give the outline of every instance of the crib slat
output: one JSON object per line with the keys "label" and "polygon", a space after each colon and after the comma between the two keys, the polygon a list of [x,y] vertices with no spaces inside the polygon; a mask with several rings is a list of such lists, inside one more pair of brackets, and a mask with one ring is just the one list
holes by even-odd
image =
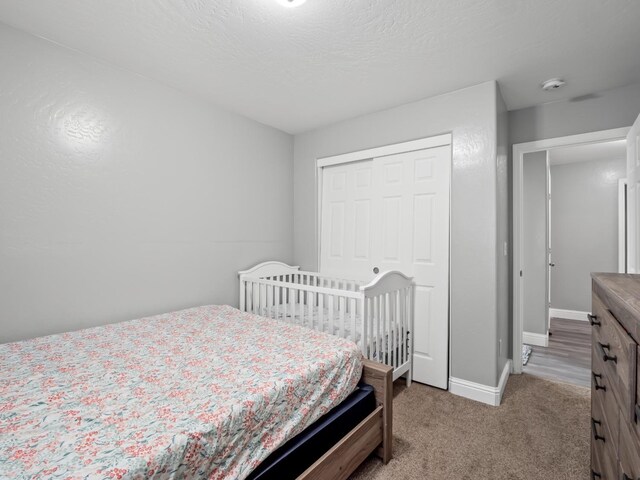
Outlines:
{"label": "crib slat", "polygon": [[367,358],[367,321],[366,319],[367,311],[366,305],[367,299],[363,295],[363,298],[358,301],[360,305],[360,331],[361,335],[360,340],[361,351],[363,355]]}
{"label": "crib slat", "polygon": [[381,358],[380,362],[386,364],[387,362],[387,345],[388,331],[387,326],[386,303],[385,294],[380,294],[381,310],[381,321],[382,325],[383,333],[381,337]]}
{"label": "crib slat", "polygon": [[313,292],[308,291],[310,292],[307,292],[307,303],[308,317],[309,327],[313,329],[315,328],[314,326],[313,305]]}
{"label": "crib slat", "polygon": [[399,333],[400,323],[399,324],[400,316],[400,290],[396,290],[394,293],[395,311],[395,316],[396,318],[394,332],[395,330],[395,336],[393,346],[396,352],[396,366],[402,365],[400,354],[400,337]]}
{"label": "crib slat", "polygon": [[351,329],[350,333],[351,339],[354,343],[358,341],[356,334],[356,299],[352,299],[350,300],[351,306],[350,304],[351,309],[350,313],[351,321]]}
{"label": "crib slat", "polygon": [[377,296],[372,297],[373,316],[372,320],[374,324],[375,334],[373,340],[374,345],[373,346],[373,350],[372,354],[375,355],[375,361],[380,359],[376,357],[379,355],[379,347],[378,340],[380,328],[379,325],[378,300]]}
{"label": "crib slat", "polygon": [[293,287],[289,287],[288,292],[290,305],[289,314],[290,322],[295,323],[296,323],[295,318],[296,313],[295,310],[295,299],[296,293],[293,289]]}
{"label": "crib slat", "polygon": [[334,323],[335,312],[334,301],[334,295],[329,294],[328,297],[328,310],[329,322],[330,332],[333,336],[335,334]]}
{"label": "crib slat", "polygon": [[399,305],[399,312],[401,324],[399,335],[400,335],[399,341],[399,345],[404,348],[400,351],[401,358],[401,362],[404,363],[405,359],[404,347],[403,346],[405,341],[404,324],[404,307],[405,291],[404,289],[400,291],[400,293],[398,301]]}
{"label": "crib slat", "polygon": [[340,335],[343,339],[344,338],[345,334],[345,298],[340,296],[338,298],[339,317],[340,319]]}
{"label": "crib slat", "polygon": [[318,297],[318,313],[320,325],[320,329],[321,331],[325,331],[326,330],[325,325],[325,319],[324,302],[325,294],[319,294]]}
{"label": "crib slat", "polygon": [[403,360],[406,361],[408,355],[407,354],[406,342],[407,334],[407,326],[406,328],[407,322],[406,311],[407,293],[407,289],[403,289],[401,298],[402,306],[402,316],[403,324],[402,335],[401,339],[403,347]]}

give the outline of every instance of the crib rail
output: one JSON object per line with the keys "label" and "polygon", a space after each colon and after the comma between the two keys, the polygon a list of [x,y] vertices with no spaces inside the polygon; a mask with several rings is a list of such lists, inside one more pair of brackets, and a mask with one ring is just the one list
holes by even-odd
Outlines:
{"label": "crib rail", "polygon": [[397,271],[384,272],[368,283],[323,275],[317,272],[300,271],[298,267],[293,267],[277,262],[267,262],[240,273],[240,309],[249,312],[270,318],[300,325],[346,338],[357,343],[365,357],[394,367],[394,380],[404,373],[410,383],[411,369],[413,320],[413,283],[411,278]]}

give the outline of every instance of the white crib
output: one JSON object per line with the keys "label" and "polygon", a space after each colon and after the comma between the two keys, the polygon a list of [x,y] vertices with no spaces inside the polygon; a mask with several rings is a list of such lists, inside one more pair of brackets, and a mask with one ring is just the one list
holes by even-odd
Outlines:
{"label": "white crib", "polygon": [[369,283],[326,276],[316,272],[300,271],[299,267],[273,261],[259,264],[248,270],[239,272],[240,288],[239,306],[241,310],[267,317],[294,323],[349,339],[358,344],[365,357],[394,367],[393,380],[405,375],[408,386],[411,382],[414,285],[412,279],[397,271],[389,271],[379,274]]}

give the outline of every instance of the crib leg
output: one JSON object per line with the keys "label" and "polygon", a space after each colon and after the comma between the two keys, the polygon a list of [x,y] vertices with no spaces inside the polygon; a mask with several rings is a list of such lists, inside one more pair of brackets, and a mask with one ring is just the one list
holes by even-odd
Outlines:
{"label": "crib leg", "polygon": [[406,386],[409,387],[411,386],[412,380],[412,371],[410,367],[406,374],[405,373],[406,382]]}

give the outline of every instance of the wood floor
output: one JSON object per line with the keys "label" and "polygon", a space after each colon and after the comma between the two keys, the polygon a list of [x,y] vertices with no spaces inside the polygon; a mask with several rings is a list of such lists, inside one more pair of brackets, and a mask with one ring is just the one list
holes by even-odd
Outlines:
{"label": "wood floor", "polygon": [[582,386],[591,387],[591,332],[589,323],[585,321],[551,318],[551,335],[549,339],[549,347],[534,346],[528,364],[522,369],[526,373],[547,379],[569,383]]}

